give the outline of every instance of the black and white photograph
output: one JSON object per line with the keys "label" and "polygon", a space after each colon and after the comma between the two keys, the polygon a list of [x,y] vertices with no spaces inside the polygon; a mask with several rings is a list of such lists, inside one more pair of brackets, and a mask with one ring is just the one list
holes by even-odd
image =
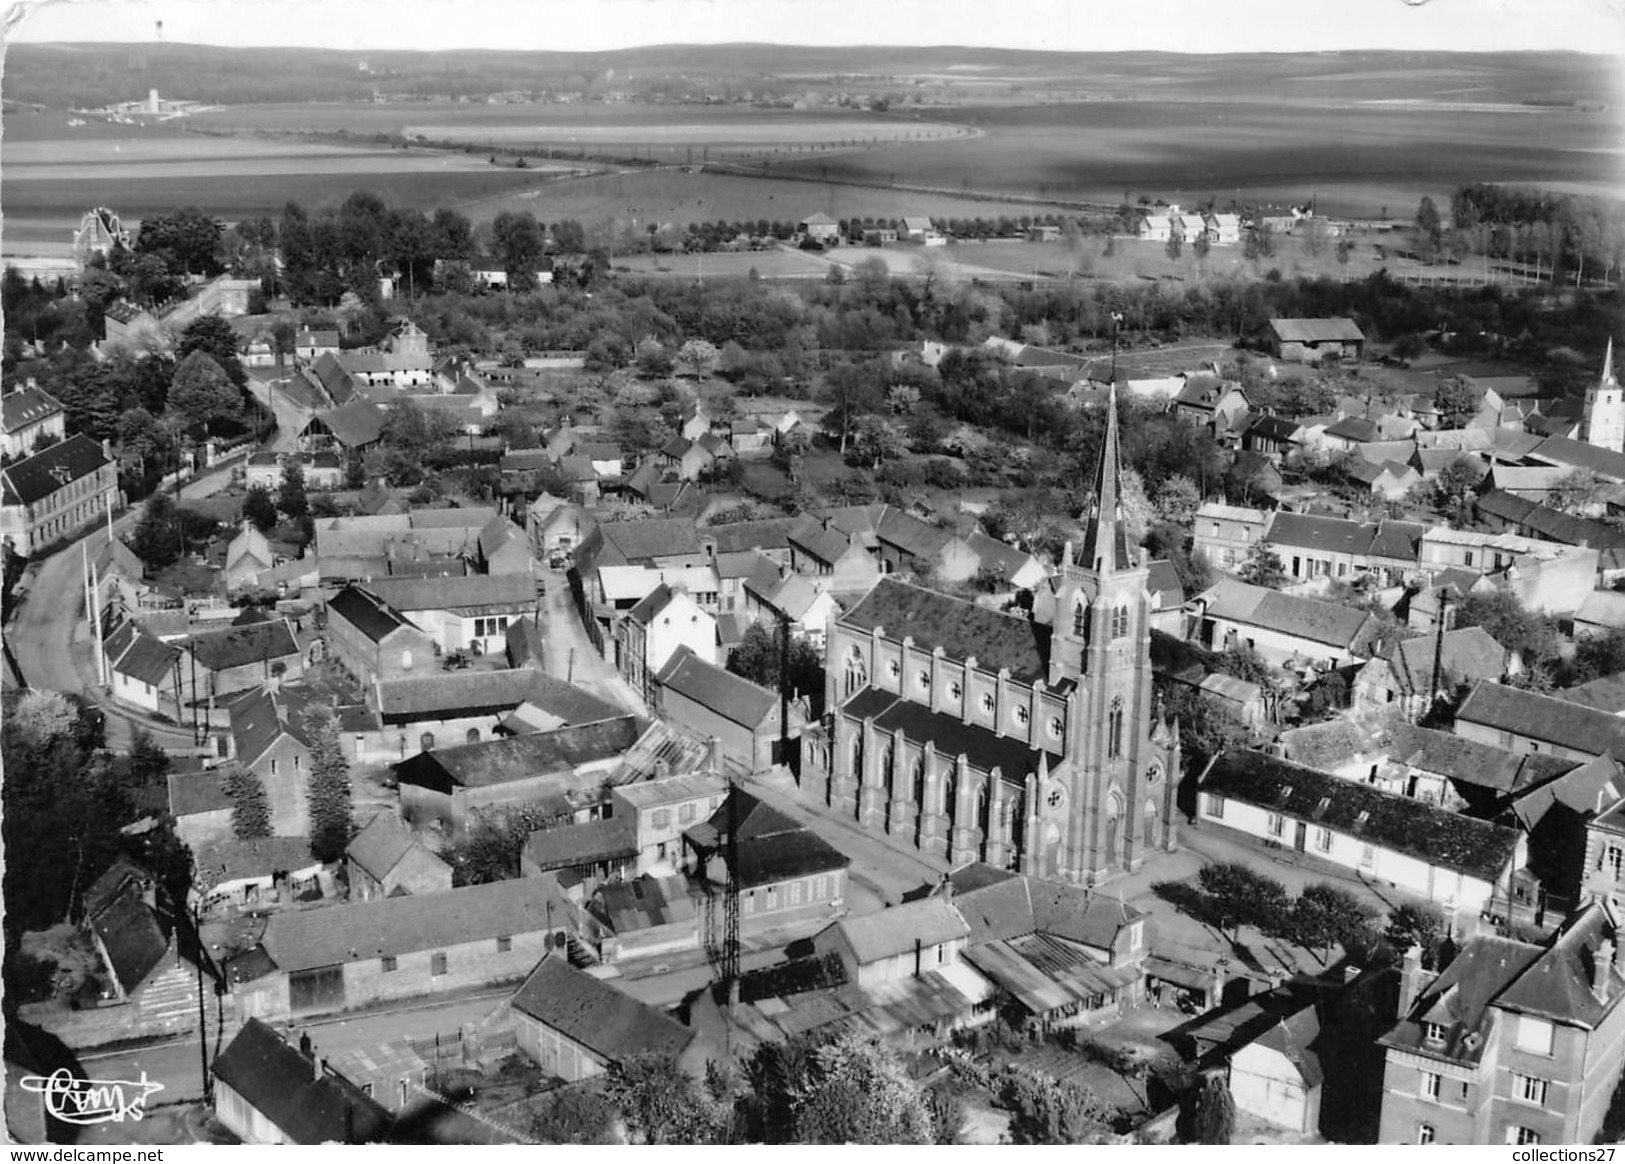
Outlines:
{"label": "black and white photograph", "polygon": [[807,1145],[1026,1146],[1484,1145],[1516,1162],[1608,1160],[1625,1135],[1625,10],[1623,0],[1168,0],[1142,8],[1088,0],[13,0],[0,23],[0,839],[3,843],[3,1140],[146,1164],[181,1146]]}

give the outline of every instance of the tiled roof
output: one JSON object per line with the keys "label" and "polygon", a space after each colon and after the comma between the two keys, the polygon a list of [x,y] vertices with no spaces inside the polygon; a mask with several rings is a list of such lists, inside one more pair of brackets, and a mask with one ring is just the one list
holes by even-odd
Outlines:
{"label": "tiled roof", "polygon": [[686,645],[678,649],[660,672],[656,680],[659,685],[701,705],[731,721],[756,731],[780,700],[776,693],[701,659]]}
{"label": "tiled roof", "polygon": [[1233,749],[1216,757],[1202,778],[1201,790],[1331,829],[1365,842],[1497,884],[1517,850],[1518,831],[1475,819],[1257,752]]}
{"label": "tiled roof", "polygon": [[1271,544],[1334,553],[1367,554],[1377,526],[1343,519],[1282,511],[1276,514],[1265,538]]}
{"label": "tiled roof", "polygon": [[[414,849],[425,849],[393,811],[386,809],[376,813],[351,840],[345,850],[346,856],[369,875],[381,881]],[[439,861],[439,857],[429,853],[434,860]]]}
{"label": "tiled roof", "polygon": [[321,422],[337,441],[349,448],[358,448],[372,444],[381,438],[387,415],[386,411],[376,403],[363,400],[355,400],[334,409],[318,412],[313,419]]}
{"label": "tiled roof", "polygon": [[135,629],[128,648],[118,655],[112,648],[112,640],[108,641],[108,657],[115,660],[113,670],[141,682],[157,686],[171,677],[175,663],[182,655],[178,649]]}
{"label": "tiled roof", "polygon": [[1488,790],[1500,797],[1561,775],[1577,766],[1579,762],[1545,753],[1517,753],[1442,731],[1401,723],[1394,725],[1389,754],[1396,760],[1418,770],[1441,775],[1460,785],[1469,785]]}
{"label": "tiled roof", "polygon": [[1485,681],[1478,684],[1457,711],[1457,720],[1558,745],[1588,756],[1609,752],[1617,758],[1625,758],[1625,719],[1563,699]]}
{"label": "tiled roof", "polygon": [[878,525],[876,535],[882,542],[895,546],[903,552],[917,558],[932,559],[955,537],[952,531],[938,527],[895,509],[888,508]]}
{"label": "tiled roof", "polygon": [[197,772],[171,773],[167,776],[170,814],[176,817],[231,809],[233,803],[223,788],[220,771],[206,770]]}
{"label": "tiled roof", "polygon": [[992,672],[1007,667],[1016,681],[1030,682],[1047,674],[1050,630],[1023,617],[996,612],[978,605],[888,577],[880,579],[864,598],[839,619],[842,626],[861,631],[882,627],[886,636],[898,641],[911,635],[916,649],[927,653],[940,645],[949,658],[958,661],[974,656],[978,666]]}
{"label": "tiled roof", "polygon": [[528,878],[469,886],[421,896],[407,895],[273,914],[264,932],[261,945],[284,973],[428,950],[439,950],[475,941],[549,930],[547,879]]}
{"label": "tiled roof", "polygon": [[1369,557],[1415,562],[1419,560],[1421,543],[1426,527],[1423,523],[1393,520],[1383,520],[1378,524],[1376,533],[1368,550]]}
{"label": "tiled roof", "polygon": [[387,722],[411,722],[418,719],[447,718],[467,714],[496,714],[528,702],[572,725],[619,717],[623,711],[588,692],[535,668],[488,671],[473,671],[380,681],[377,686],[379,712]]}
{"label": "tiled roof", "polygon": [[261,689],[233,704],[230,709],[230,726],[238,761],[245,765],[252,765],[285,733],[308,748],[309,742],[295,724],[290,723],[283,714],[274,695],[267,690]]}
{"label": "tiled roof", "polygon": [[851,549],[849,537],[837,529],[825,526],[819,519],[811,515],[805,515],[787,536],[791,544],[801,549],[822,563],[833,564]]}
{"label": "tiled roof", "polygon": [[124,894],[107,906],[89,922],[101,942],[121,987],[127,992],[139,986],[164,958],[168,951],[168,944],[152,911],[141,898],[132,894]]}
{"label": "tiled roof", "polygon": [[1340,317],[1321,318],[1271,319],[1269,325],[1281,342],[1317,343],[1330,341],[1339,342],[1362,342],[1365,337],[1351,319]]}
{"label": "tiled roof", "polygon": [[378,578],[365,583],[365,588],[396,610],[406,614],[426,610],[481,610],[498,606],[512,614],[519,609],[532,610],[538,603],[535,580],[527,573],[415,578]]}
{"label": "tiled roof", "polygon": [[686,834],[697,847],[708,851],[725,850],[730,814],[736,814],[738,866],[734,873],[740,888],[752,888],[776,884],[795,878],[847,868],[851,859],[802,823],[756,798],[737,786],[730,793],[731,802],[726,800],[706,821],[688,830]]}
{"label": "tiled roof", "polygon": [[16,462],[0,470],[0,481],[3,485],[3,497],[5,504],[31,505],[96,472],[112,462],[97,442],[82,434],[75,434],[37,454]]}
{"label": "tiled roof", "polygon": [[683,875],[656,876],[646,873],[630,881],[607,882],[599,884],[594,891],[588,909],[618,935],[694,921],[698,915],[696,900],[700,890],[691,887]]}
{"label": "tiled roof", "polygon": [[1625,671],[1565,689],[1561,695],[1565,700],[1601,710],[1617,716],[1625,710]]}
{"label": "tiled roof", "polygon": [[238,880],[270,876],[277,872],[289,872],[307,869],[322,862],[312,856],[308,838],[279,836],[242,840],[227,840],[204,846],[196,852],[193,883],[197,888],[206,890],[218,885]]}
{"label": "tiled roof", "polygon": [[449,793],[456,787],[481,787],[534,778],[549,773],[567,773],[578,767],[624,754],[636,741],[641,731],[641,722],[631,715],[613,719],[506,739],[469,744],[420,753],[393,766],[401,782]]}
{"label": "tiled roof", "polygon": [[597,532],[603,543],[603,549],[595,565],[651,564],[651,559],[703,554],[698,532],[692,520],[681,518],[669,518],[599,524]]}
{"label": "tiled roof", "polygon": [[1404,693],[1427,692],[1432,684],[1436,656],[1442,677],[1449,676],[1462,683],[1485,679],[1500,679],[1506,670],[1507,652],[1482,626],[1444,632],[1443,636],[1423,636],[1395,642],[1386,657]]}
{"label": "tiled roof", "polygon": [[216,1057],[213,1067],[215,1078],[235,1092],[294,1143],[309,1145],[328,1143],[372,1143],[382,1139],[390,1126],[390,1113],[348,1080],[326,1072],[319,1075],[312,1060],[257,1018],[249,1018],[229,1045]]}
{"label": "tiled roof", "polygon": [[631,822],[620,818],[611,818],[541,829],[531,833],[522,849],[521,860],[524,867],[534,866],[543,871],[568,868],[607,860],[635,858],[639,852],[635,828]]}
{"label": "tiled roof", "polygon": [[785,549],[788,545],[788,534],[800,519],[776,518],[709,526],[699,529],[696,534],[702,539],[714,541],[718,553],[751,550]]}
{"label": "tiled roof", "polygon": [[1347,417],[1327,427],[1325,431],[1327,436],[1361,443],[1375,441],[1381,435],[1376,425],[1370,421],[1355,417]]}
{"label": "tiled roof", "polygon": [[911,901],[859,917],[847,917],[833,924],[852,947],[860,966],[914,950],[916,941],[927,947],[958,939],[968,938],[970,929],[964,917],[948,902],[935,895],[927,898]]}
{"label": "tiled roof", "polygon": [[902,732],[908,740],[918,743],[933,743],[938,755],[950,759],[963,753],[974,768],[989,772],[998,767],[1005,780],[1018,784],[1028,773],[1038,771],[1042,758],[1052,770],[1061,764],[1063,757],[1057,753],[1035,748],[1012,736],[1001,735],[988,728],[966,723],[958,716],[948,715],[872,687],[865,687],[850,698],[841,708],[841,713],[855,720],[873,719],[877,728],[888,733]]}
{"label": "tiled roof", "polygon": [[546,955],[509,1001],[513,1009],[538,1021],[613,1065],[636,1055],[679,1055],[693,1039],[694,1032],[671,1018],[610,985],[574,967],[563,956]]}
{"label": "tiled roof", "polygon": [[221,671],[248,664],[278,660],[300,653],[290,625],[285,618],[272,621],[233,627],[191,635],[180,644],[193,655],[199,665],[213,671]]}
{"label": "tiled roof", "polygon": [[1625,455],[1590,443],[1553,435],[1544,440],[1527,455],[1537,462],[1571,468],[1584,468],[1596,474],[1601,479],[1611,481],[1625,481]]}
{"label": "tiled roof", "polygon": [[1208,600],[1207,616],[1221,618],[1340,648],[1348,648],[1362,637],[1374,619],[1369,613],[1332,603],[1287,594],[1226,578],[1197,598]]}

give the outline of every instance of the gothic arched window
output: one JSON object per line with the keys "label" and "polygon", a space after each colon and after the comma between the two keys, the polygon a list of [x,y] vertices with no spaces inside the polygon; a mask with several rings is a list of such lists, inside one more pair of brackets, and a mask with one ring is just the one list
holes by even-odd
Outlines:
{"label": "gothic arched window", "polygon": [[1123,703],[1121,697],[1115,697],[1111,704],[1108,719],[1108,757],[1117,758],[1122,754],[1123,732]]}
{"label": "gothic arched window", "polygon": [[1126,637],[1129,633],[1130,620],[1128,606],[1119,606],[1113,610],[1111,624],[1111,638],[1117,638]]}
{"label": "gothic arched window", "polygon": [[845,666],[845,691],[848,696],[855,694],[860,688],[867,685],[867,673],[860,648],[855,644],[850,647]]}
{"label": "gothic arched window", "polygon": [[1073,618],[1073,635],[1081,637],[1085,634],[1086,611],[1084,603],[1080,602],[1074,607]]}

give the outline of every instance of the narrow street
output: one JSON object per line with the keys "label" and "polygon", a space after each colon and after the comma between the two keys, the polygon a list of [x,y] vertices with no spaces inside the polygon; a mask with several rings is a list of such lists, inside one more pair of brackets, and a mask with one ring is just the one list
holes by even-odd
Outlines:
{"label": "narrow street", "polygon": [[548,569],[543,572],[546,588],[543,612],[544,665],[549,675],[574,683],[635,714],[649,715],[648,708],[633,688],[619,674],[612,663],[603,658],[590,640],[573,601],[566,572]]}
{"label": "narrow street", "polygon": [[287,370],[272,367],[247,369],[249,376],[249,389],[258,400],[272,411],[277,425],[274,438],[266,451],[287,452],[297,451],[299,434],[315,411],[301,404],[281,388],[286,382]]}

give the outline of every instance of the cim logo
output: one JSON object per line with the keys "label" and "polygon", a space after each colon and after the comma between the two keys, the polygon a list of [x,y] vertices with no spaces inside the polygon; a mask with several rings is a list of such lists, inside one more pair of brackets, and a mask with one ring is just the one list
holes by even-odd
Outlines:
{"label": "cim logo", "polygon": [[66,1068],[59,1068],[49,1076],[30,1075],[21,1077],[17,1082],[24,1090],[43,1094],[46,1113],[65,1123],[83,1125],[109,1122],[140,1121],[145,1117],[144,1105],[149,1096],[163,1089],[163,1084],[149,1080],[144,1069],[139,1081],[78,1079]]}

